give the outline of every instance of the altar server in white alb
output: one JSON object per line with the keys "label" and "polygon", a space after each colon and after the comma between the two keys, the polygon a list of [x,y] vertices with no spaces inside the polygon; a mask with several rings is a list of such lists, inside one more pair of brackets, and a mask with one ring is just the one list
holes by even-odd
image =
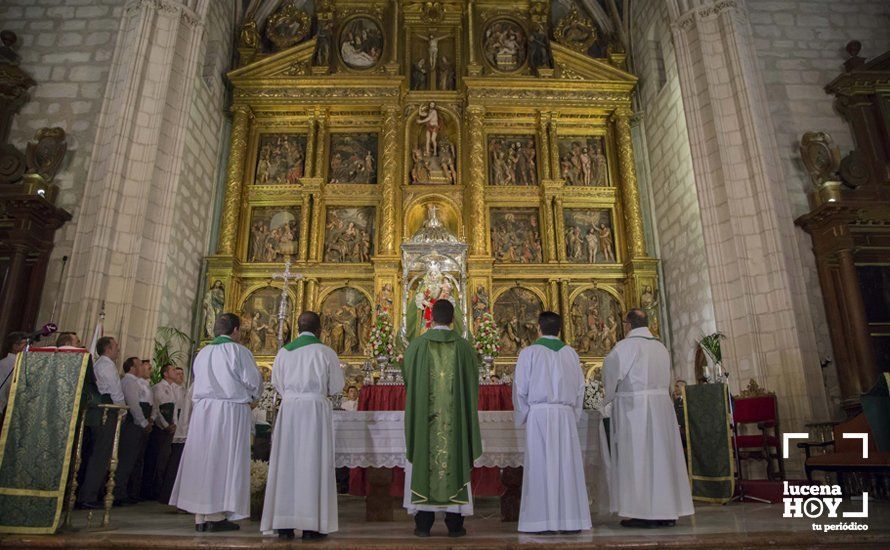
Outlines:
{"label": "altar server in white alb", "polygon": [[326,396],[340,393],[346,384],[337,354],[319,340],[321,322],[317,312],[305,311],[298,318],[299,336],[279,351],[273,363],[272,383],[282,399],[273,434],[261,529],[263,533],[277,531],[281,539],[293,539],[295,529],[302,530],[302,540],[318,540],[338,530],[337,489],[335,475],[332,405]]}
{"label": "altar server in white alb", "polygon": [[526,425],[526,445],[521,505],[518,530],[522,532],[553,533],[557,532],[572,533],[591,529],[591,519],[577,424],[582,415],[584,392],[584,378],[577,352],[558,338],[562,325],[562,317],[553,312],[545,311],[538,318],[540,337],[520,353],[515,370],[513,395],[516,425]]}
{"label": "altar server in white alb", "polygon": [[617,344],[603,362],[604,404],[612,403],[611,422],[610,510],[627,519],[621,521],[621,526],[650,528],[675,526],[677,518],[695,513],[674,409],[670,394],[670,356],[664,345],[649,332],[647,314],[638,308],[628,311],[624,324],[625,338]]}
{"label": "altar server in white alb", "polygon": [[196,514],[196,531],[230,531],[240,529],[233,521],[250,516],[250,442],[253,419],[249,404],[258,398],[262,384],[262,378],[251,352],[240,344],[240,318],[233,313],[224,313],[217,318],[214,327],[215,338],[196,355],[193,367],[194,374],[193,401],[188,436],[169,504]]}

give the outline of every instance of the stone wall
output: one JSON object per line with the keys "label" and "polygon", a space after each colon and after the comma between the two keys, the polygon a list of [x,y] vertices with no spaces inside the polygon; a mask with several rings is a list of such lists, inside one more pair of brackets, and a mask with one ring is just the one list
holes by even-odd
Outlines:
{"label": "stone wall", "polygon": [[663,274],[673,366],[676,377],[692,382],[694,378],[694,359],[698,338],[715,330],[714,314],[699,204],[695,184],[689,140],[678,78],[676,58],[667,24],[667,9],[662,2],[636,2],[631,5],[632,62],[634,71],[640,78],[638,93],[646,150],[636,152],[638,156],[648,156],[654,222]]}
{"label": "stone wall", "polygon": [[[769,101],[768,105],[775,132],[777,148],[793,217],[797,217],[809,210],[807,195],[810,183],[800,160],[798,144],[803,133],[810,130],[822,130],[830,133],[845,155],[853,146],[849,125],[833,110],[833,97],[825,93],[824,86],[841,73],[843,62],[847,57],[843,47],[852,39],[860,40],[863,44],[862,55],[870,58],[890,50],[890,3],[882,0],[851,0],[843,2],[827,0],[787,1],[747,0],[748,9],[759,66]],[[831,357],[832,352],[810,237],[800,229],[795,229],[794,234],[799,247],[809,302],[817,335],[816,341],[820,358]],[[825,371],[829,393],[837,406],[839,394],[834,368]]]}
{"label": "stone wall", "polygon": [[193,85],[194,91],[185,144],[182,180],[175,202],[174,224],[167,256],[166,284],[160,301],[159,326],[172,326],[188,333],[195,314],[194,305],[200,282],[199,277],[203,258],[210,250],[209,237],[213,219],[213,207],[218,189],[219,174],[227,167],[224,155],[228,148],[224,109],[226,100],[223,74],[230,66],[232,50],[233,9],[228,3],[214,2],[209,5],[204,34],[204,41]]}
{"label": "stone wall", "polygon": [[[71,253],[86,177],[88,171],[118,28],[124,3],[119,0],[4,0],[0,5],[0,28],[14,31],[18,37],[18,52],[21,56],[21,68],[30,74],[38,84],[31,91],[31,100],[14,119],[9,141],[21,149],[39,128],[59,126],[67,132],[68,154],[54,183],[61,189],[56,203],[73,214],[73,220],[56,233],[56,246],[50,263],[38,322],[49,321],[58,286],[62,257]],[[83,326],[61,328],[83,331]]]}

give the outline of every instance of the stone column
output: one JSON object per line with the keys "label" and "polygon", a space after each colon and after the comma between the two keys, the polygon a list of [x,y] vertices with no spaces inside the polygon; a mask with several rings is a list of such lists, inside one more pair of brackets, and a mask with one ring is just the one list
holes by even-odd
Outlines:
{"label": "stone column", "polygon": [[234,256],[235,252],[240,213],[245,163],[250,122],[253,116],[250,107],[245,105],[235,105],[233,109],[233,117],[231,146],[226,175],[226,189],[220,225],[219,240],[216,254],[226,256]]}
{"label": "stone column", "polygon": [[391,256],[397,254],[396,246],[397,224],[397,182],[399,174],[399,163],[400,107],[396,105],[388,105],[383,108],[384,113],[382,139],[381,180],[381,198],[380,202],[381,214],[381,226],[379,234],[379,247],[376,254],[383,256]]}
{"label": "stone column", "polygon": [[467,108],[468,119],[469,167],[469,180],[466,185],[465,198],[466,225],[470,238],[470,254],[476,256],[483,256],[489,253],[489,240],[486,233],[486,212],[484,196],[485,172],[485,161],[484,126],[485,111],[484,107],[472,105]]}
{"label": "stone column", "polygon": [[615,127],[620,178],[620,188],[626,233],[629,240],[627,248],[630,258],[635,259],[647,257],[645,243],[643,220],[637,183],[630,123],[632,112],[629,108],[623,107],[615,110],[611,118]]}
{"label": "stone column", "polygon": [[680,87],[685,111],[701,217],[717,329],[726,334],[722,350],[735,392],[752,379],[779,395],[780,413],[786,431],[802,431],[804,423],[817,418],[829,418],[810,307],[807,301],[799,248],[795,237],[789,200],[778,157],[776,141],[756,56],[747,10],[741,1],[704,0],[682,13],[676,2],[669,2]]}

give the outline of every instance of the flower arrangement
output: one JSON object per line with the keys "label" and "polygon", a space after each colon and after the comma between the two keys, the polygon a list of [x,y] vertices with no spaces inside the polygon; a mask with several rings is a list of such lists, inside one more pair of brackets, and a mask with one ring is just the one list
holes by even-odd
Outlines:
{"label": "flower arrangement", "polygon": [[370,331],[367,346],[369,353],[372,358],[381,357],[393,357],[395,350],[393,336],[393,323],[389,314],[385,312],[381,312],[377,317],[374,325]]}
{"label": "flower arrangement", "polygon": [[257,494],[265,491],[266,484],[268,475],[269,465],[268,461],[258,460],[251,460],[250,469],[250,486],[251,494]]}
{"label": "flower arrangement", "polygon": [[278,405],[280,401],[277,391],[272,384],[271,381],[265,381],[263,385],[263,391],[256,406],[268,412],[267,413],[277,410]]}
{"label": "flower arrangement", "polygon": [[583,409],[594,409],[603,412],[604,402],[604,384],[602,378],[602,369],[600,368],[595,370],[593,377],[589,379],[585,387],[584,402]]}
{"label": "flower arrangement", "polygon": [[474,338],[474,346],[479,356],[497,358],[501,349],[500,340],[500,335],[493,316],[490,312],[484,312],[481,317]]}

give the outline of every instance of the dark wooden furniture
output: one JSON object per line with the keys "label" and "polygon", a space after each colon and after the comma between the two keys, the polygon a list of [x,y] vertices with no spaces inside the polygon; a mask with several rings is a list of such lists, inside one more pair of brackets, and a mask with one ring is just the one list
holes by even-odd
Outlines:
{"label": "dark wooden furniture", "polygon": [[860,47],[859,42],[852,42],[846,47],[851,56],[845,64],[845,72],[826,86],[826,92],[835,96],[837,109],[850,124],[856,146],[841,162],[836,182],[817,187],[811,195],[812,210],[795,221],[811,236],[818,270],[844,408],[850,416],[860,410],[859,395],[873,386],[879,374],[890,366],[890,89],[886,84],[890,78],[890,51],[869,61],[858,55]]}
{"label": "dark wooden furniture", "polygon": [[[766,461],[767,478],[771,480],[777,479],[784,480],[785,476],[784,462],[781,453],[781,436],[779,426],[777,400],[774,394],[753,397],[734,397],[733,402],[733,428],[735,441],[737,445],[739,462],[750,460]],[[742,434],[740,428],[754,423],[759,433],[755,434]],[[743,479],[740,468],[739,479]]]}
{"label": "dark wooden furniture", "polygon": [[[804,450],[806,456],[805,467],[807,479],[812,481],[812,472],[817,471],[832,472],[838,476],[838,485],[844,487],[844,475],[849,474],[881,474],[885,475],[890,474],[890,452],[879,451],[864,412],[834,426],[834,440],[816,443],[798,443],[797,447]],[[843,433],[869,433],[868,458],[862,458],[862,440],[858,438],[844,438]],[[827,449],[830,451],[823,454],[814,454],[813,449]]]}

